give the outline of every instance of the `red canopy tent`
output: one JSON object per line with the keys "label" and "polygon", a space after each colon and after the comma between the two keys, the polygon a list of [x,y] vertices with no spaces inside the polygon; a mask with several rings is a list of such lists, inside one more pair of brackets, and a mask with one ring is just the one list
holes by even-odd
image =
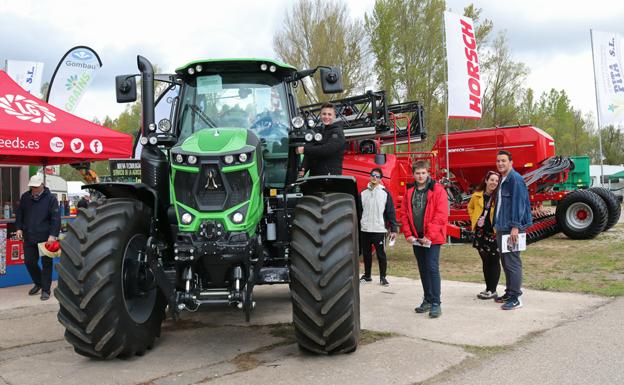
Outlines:
{"label": "red canopy tent", "polygon": [[133,138],[129,135],[115,131],[75,116],[40,100],[24,90],[4,72],[0,70],[0,163],[34,165],[51,165],[131,157]]}

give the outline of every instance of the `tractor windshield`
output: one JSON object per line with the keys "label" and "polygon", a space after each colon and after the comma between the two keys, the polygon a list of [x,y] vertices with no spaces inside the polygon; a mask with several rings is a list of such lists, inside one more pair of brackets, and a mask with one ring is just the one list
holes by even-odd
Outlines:
{"label": "tractor windshield", "polygon": [[221,74],[199,76],[193,79],[185,89],[181,105],[181,123],[179,140],[183,140],[193,133],[203,129],[218,128],[240,128],[251,129],[261,138],[269,149],[285,147],[282,150],[270,152],[287,152],[287,143],[289,122],[284,83],[280,80],[268,73],[225,73]]}

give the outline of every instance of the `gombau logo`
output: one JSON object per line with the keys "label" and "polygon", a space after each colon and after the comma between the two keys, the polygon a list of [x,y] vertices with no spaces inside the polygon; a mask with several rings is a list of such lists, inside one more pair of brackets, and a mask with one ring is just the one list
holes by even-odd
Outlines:
{"label": "gombau logo", "polygon": [[91,53],[85,50],[79,50],[72,53],[71,56],[76,59],[79,60],[85,61],[90,59],[94,56]]}
{"label": "gombau logo", "polygon": [[55,114],[46,107],[38,104],[36,101],[29,99],[21,95],[6,94],[5,96],[0,97],[0,107],[6,114],[14,116],[18,119],[25,121],[29,121],[33,123],[41,123],[48,124],[56,121]]}

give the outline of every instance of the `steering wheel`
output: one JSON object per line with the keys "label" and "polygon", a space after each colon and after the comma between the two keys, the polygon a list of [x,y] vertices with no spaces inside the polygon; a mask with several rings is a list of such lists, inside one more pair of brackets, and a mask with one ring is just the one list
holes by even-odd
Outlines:
{"label": "steering wheel", "polygon": [[260,114],[259,114],[251,125],[250,129],[255,131],[257,135],[261,138],[266,138],[275,137],[279,138],[283,137],[288,136],[288,126],[279,121],[274,121],[272,116],[270,112],[265,112]]}

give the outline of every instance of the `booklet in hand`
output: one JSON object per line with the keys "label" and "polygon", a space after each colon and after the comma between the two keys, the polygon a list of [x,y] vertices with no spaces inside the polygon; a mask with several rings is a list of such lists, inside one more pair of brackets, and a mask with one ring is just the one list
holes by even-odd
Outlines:
{"label": "booklet in hand", "polygon": [[516,243],[511,242],[511,236],[508,234],[502,235],[501,240],[501,253],[524,251],[526,250],[526,233],[518,233],[518,239]]}
{"label": "booklet in hand", "polygon": [[[425,242],[421,243],[420,243],[418,239],[417,240],[413,242],[413,245],[420,247],[430,248],[432,243],[431,244],[431,240],[428,239],[427,238]],[[422,238],[421,239],[422,241]]]}

